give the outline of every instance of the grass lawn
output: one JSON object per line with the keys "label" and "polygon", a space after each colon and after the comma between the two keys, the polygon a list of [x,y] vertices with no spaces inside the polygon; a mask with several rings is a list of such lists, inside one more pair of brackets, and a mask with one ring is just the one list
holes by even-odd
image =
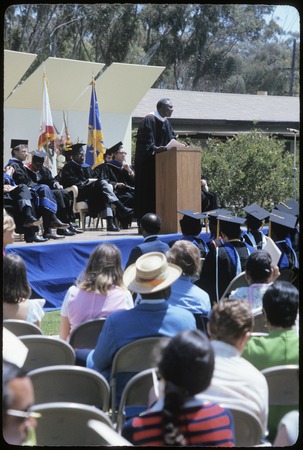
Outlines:
{"label": "grass lawn", "polygon": [[43,334],[48,335],[57,335],[59,334],[60,314],[60,310],[58,310],[54,311],[46,312],[41,322],[41,327]]}

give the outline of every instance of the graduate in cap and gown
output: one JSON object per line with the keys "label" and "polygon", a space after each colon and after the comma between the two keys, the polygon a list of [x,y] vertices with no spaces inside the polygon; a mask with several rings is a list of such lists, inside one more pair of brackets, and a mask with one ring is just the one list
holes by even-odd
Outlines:
{"label": "graduate in cap and gown", "polygon": [[244,241],[241,236],[242,232],[241,226],[245,224],[245,219],[237,216],[228,216],[218,215],[217,218],[220,236],[223,242],[221,246],[213,247],[206,256],[205,260],[202,267],[201,276],[199,286],[209,294],[212,304],[218,302],[228,285],[236,275],[244,271],[245,266],[245,262],[248,256],[256,250]]}
{"label": "graduate in cap and gown", "polygon": [[271,212],[269,212],[255,203],[254,203],[242,209],[246,212],[246,225],[247,231],[243,233],[242,238],[243,236],[244,241],[251,245],[256,249],[260,250],[263,249],[266,243],[266,237],[262,230],[264,220],[268,218]]}
{"label": "graduate in cap and gown", "polygon": [[299,263],[297,255],[293,247],[290,237],[290,231],[294,229],[296,225],[297,219],[295,215],[289,214],[276,209],[273,209],[270,214],[269,219],[269,235],[281,251],[281,255],[278,264],[279,269],[281,273],[286,270],[290,270],[293,271],[293,278],[292,282],[298,287]]}

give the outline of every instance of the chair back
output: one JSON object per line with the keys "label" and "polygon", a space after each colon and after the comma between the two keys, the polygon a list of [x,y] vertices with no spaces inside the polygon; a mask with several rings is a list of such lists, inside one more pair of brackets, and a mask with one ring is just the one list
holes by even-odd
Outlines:
{"label": "chair back", "polygon": [[101,409],[105,412],[108,412],[109,407],[110,391],[108,382],[101,374],[91,369],[84,367],[68,365],[56,365],[54,366],[43,367],[30,371],[28,374],[32,381],[35,395],[35,403],[44,403],[60,401],[81,403],[94,406]]}
{"label": "chair back", "polygon": [[143,370],[157,366],[156,365],[154,349],[161,344],[165,344],[171,338],[167,337],[161,337],[151,337],[139,339],[124,346],[118,350],[114,356],[111,369],[110,382],[111,397],[112,417],[114,423],[116,416],[116,408],[117,380],[117,376],[122,372],[130,374],[130,377]]}
{"label": "chair back", "polygon": [[295,280],[296,275],[294,271],[290,269],[283,269],[280,271],[280,275],[278,276],[277,281],[287,281],[291,283]]}
{"label": "chair back", "polygon": [[260,445],[262,440],[263,436],[262,426],[257,416],[256,416],[251,412],[242,407],[235,405],[220,403],[220,405],[227,409],[231,411],[233,418],[234,423],[235,445],[237,447],[251,447]]}
{"label": "chair back", "polygon": [[253,332],[257,332],[268,333],[268,329],[265,324],[264,316],[262,310],[262,308],[258,308],[253,312],[254,322]]}
{"label": "chair back", "polygon": [[220,299],[221,300],[225,298],[234,290],[240,287],[244,287],[248,286],[248,283],[245,275],[245,271],[242,272],[234,277],[229,284],[222,295]]}
{"label": "chair back", "polygon": [[23,320],[7,319],[3,321],[3,326],[17,336],[30,335],[42,335],[43,333],[41,329],[36,325],[32,323]]}
{"label": "chair back", "polygon": [[50,403],[37,404],[32,407],[33,411],[41,414],[41,416],[37,421],[36,436],[37,446],[56,446],[60,447],[69,446],[101,446],[104,442],[101,436],[94,431],[87,425],[89,420],[97,420],[104,423],[110,427],[114,426],[106,413],[93,406],[76,403],[64,402],[52,402]]}
{"label": "chair back", "polygon": [[261,372],[265,377],[267,381],[269,392],[269,405],[290,406],[294,406],[294,410],[298,407],[299,403],[299,365],[280,365],[261,370]]}
{"label": "chair back", "polygon": [[43,335],[29,335],[27,336],[20,336],[21,341],[26,345],[29,350],[23,368],[28,371],[41,367],[56,365],[60,364],[75,365],[75,353],[72,347],[68,343],[61,339]]}
{"label": "chair back", "polygon": [[92,319],[80,324],[72,330],[70,335],[69,344],[75,349],[93,349],[95,348],[101,331],[104,325],[106,318],[95,318],[97,319]]}
{"label": "chair back", "polygon": [[102,445],[119,446],[134,446],[130,442],[125,439],[115,430],[111,427],[104,423],[92,419],[88,421],[88,427],[92,428],[95,432],[99,434],[104,440],[104,444]]}
{"label": "chair back", "polygon": [[150,368],[140,372],[128,381],[123,391],[117,414],[116,429],[118,433],[121,433],[124,422],[129,418],[139,414],[149,407],[149,402],[150,392],[152,388],[157,391],[158,382],[155,368]]}

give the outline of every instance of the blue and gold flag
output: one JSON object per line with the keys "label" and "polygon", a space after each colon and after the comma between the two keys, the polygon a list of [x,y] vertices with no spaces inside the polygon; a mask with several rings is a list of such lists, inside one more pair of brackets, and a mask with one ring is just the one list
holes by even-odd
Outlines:
{"label": "blue and gold flag", "polygon": [[99,111],[98,102],[95,89],[95,79],[92,82],[92,90],[90,108],[88,130],[88,136],[86,156],[86,163],[90,165],[93,168],[99,164],[103,162],[104,147],[103,144],[103,135],[102,131]]}

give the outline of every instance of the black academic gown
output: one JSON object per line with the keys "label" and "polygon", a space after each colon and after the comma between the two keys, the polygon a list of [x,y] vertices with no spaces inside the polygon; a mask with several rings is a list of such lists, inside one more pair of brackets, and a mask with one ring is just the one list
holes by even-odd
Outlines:
{"label": "black academic gown", "polygon": [[155,193],[156,189],[155,182],[155,148],[159,146],[166,146],[175,136],[169,120],[162,121],[152,114],[148,114],[143,120],[139,127],[137,135],[136,147],[134,164],[135,172],[135,215],[139,221],[145,213],[156,212],[156,206]]}
{"label": "black academic gown", "polygon": [[78,187],[78,201],[85,201],[88,203],[89,211],[89,215],[94,218],[105,208],[105,201],[102,187],[99,182],[90,182],[89,179],[94,178],[91,167],[85,163],[81,165],[71,160],[64,165],[62,169],[60,179],[64,188],[69,187],[74,185]]}
{"label": "black academic gown", "polygon": [[[114,160],[112,161],[106,162],[99,165],[93,170],[93,176],[96,178],[105,180],[114,187],[114,191],[118,198],[123,204],[125,206],[129,208],[134,208],[134,177],[132,177],[128,174],[127,170],[123,168],[121,164]],[[128,187],[125,189],[115,189],[115,185],[118,183],[123,183]]]}

